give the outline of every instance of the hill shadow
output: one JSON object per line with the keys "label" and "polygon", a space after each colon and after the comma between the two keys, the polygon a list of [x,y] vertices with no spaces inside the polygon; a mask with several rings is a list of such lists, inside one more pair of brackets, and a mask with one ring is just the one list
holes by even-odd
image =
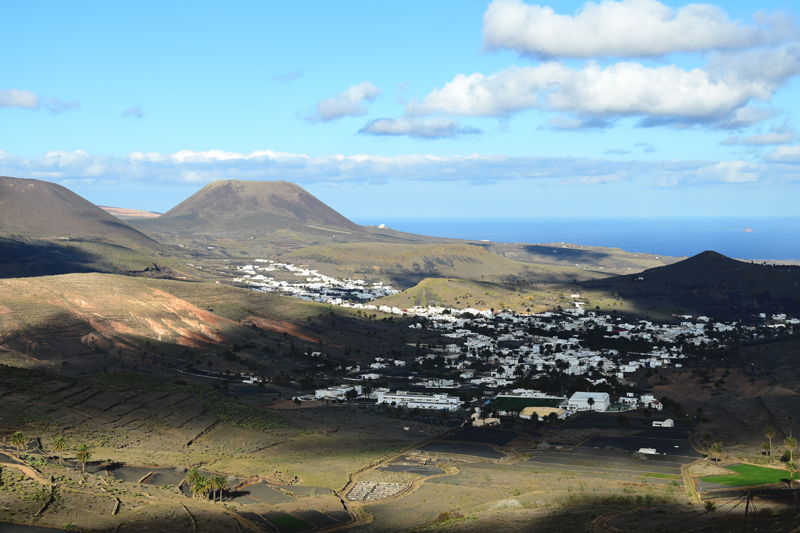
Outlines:
{"label": "hill shadow", "polygon": [[46,241],[18,240],[4,237],[0,237],[0,278],[14,278],[56,275],[72,273],[86,273],[102,271],[93,265],[99,259],[91,254],[72,247],[67,247],[57,243]]}
{"label": "hill shadow", "polygon": [[614,295],[634,303],[641,310],[671,314],[702,314],[717,319],[737,318],[745,320],[760,312],[797,314],[800,310],[800,270],[795,266],[775,266],[735,260],[712,251],[707,251],[671,265],[649,269],[640,273],[587,281],[580,283],[585,289]]}

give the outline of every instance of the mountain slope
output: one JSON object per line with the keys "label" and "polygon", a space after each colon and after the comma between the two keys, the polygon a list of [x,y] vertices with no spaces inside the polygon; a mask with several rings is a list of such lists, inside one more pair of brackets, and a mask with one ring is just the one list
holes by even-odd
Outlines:
{"label": "mountain slope", "polygon": [[190,232],[217,235],[246,236],[270,232],[280,229],[306,229],[344,233],[363,232],[362,228],[340,214],[297,185],[283,181],[248,181],[228,180],[211,183],[160,217],[136,222],[137,226],[150,231],[174,233],[179,232]]}
{"label": "mountain slope", "polygon": [[712,251],[707,251],[682,261],[666,266],[646,270],[640,273],[601,280],[586,281],[582,285],[588,290],[598,290],[617,293],[621,298],[650,303],[648,307],[660,308],[673,313],[678,312],[705,314],[717,317],[748,317],[757,312],[782,312],[795,313],[800,311],[800,268],[793,266],[771,266],[735,260]]}
{"label": "mountain slope", "polygon": [[136,229],[64,187],[56,184],[40,180],[0,177],[0,235],[53,238],[64,238],[69,236],[92,240],[100,240],[137,248],[153,246],[157,243]]}
{"label": "mountain slope", "polygon": [[340,277],[366,273],[371,278],[385,279],[403,289],[413,286],[426,278],[454,277],[462,279],[514,283],[521,282],[556,281],[560,282],[597,277],[593,273],[576,268],[521,263],[489,252],[482,247],[470,244],[405,244],[383,243],[356,243],[325,246],[312,246],[280,256],[281,260],[308,265],[330,275]]}

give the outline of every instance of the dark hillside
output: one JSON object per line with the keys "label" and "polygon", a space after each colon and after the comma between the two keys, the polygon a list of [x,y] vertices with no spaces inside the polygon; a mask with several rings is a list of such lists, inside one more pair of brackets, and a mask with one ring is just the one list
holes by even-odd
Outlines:
{"label": "dark hillside", "polygon": [[640,273],[601,280],[591,280],[581,284],[588,290],[598,289],[618,294],[621,298],[638,301],[640,308],[647,299],[654,308],[671,312],[698,313],[721,318],[741,317],[746,318],[758,312],[775,313],[783,312],[794,313],[800,312],[800,268],[793,266],[775,266],[735,260],[712,251],[707,251],[671,265],[646,270]]}

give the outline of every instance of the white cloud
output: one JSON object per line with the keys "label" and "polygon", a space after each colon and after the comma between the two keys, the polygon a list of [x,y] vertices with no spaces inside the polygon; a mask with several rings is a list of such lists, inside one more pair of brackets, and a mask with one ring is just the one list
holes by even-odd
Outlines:
{"label": "white cloud", "polygon": [[760,146],[784,144],[794,141],[797,136],[792,132],[779,133],[775,132],[770,132],[766,134],[760,134],[741,137],[738,135],[730,136],[719,143],[723,145],[743,145]]}
{"label": "white cloud", "polygon": [[[624,161],[569,157],[520,157],[475,154],[466,156],[439,156],[420,154],[389,156],[363,154],[318,156],[263,150],[247,154],[217,150],[202,151],[182,150],[171,154],[133,152],[124,157],[97,156],[81,151],[54,151],[37,158],[19,157],[0,151],[0,175],[43,179],[65,183],[71,180],[106,180],[116,183],[135,182],[157,184],[205,183],[222,179],[265,180],[286,180],[301,184],[380,183],[390,180],[467,182],[481,184],[510,180],[558,180],[562,183],[583,184],[587,185],[643,178],[659,185],[724,184],[738,184],[763,180],[765,176],[772,180],[785,179],[785,171],[770,164],[754,164],[738,161]],[[800,147],[781,147],[789,150],[770,156],[774,160],[800,163]]]}
{"label": "white cloud", "polygon": [[777,114],[775,110],[762,108],[749,105],[740,108],[724,119],[716,122],[711,126],[717,129],[730,130],[735,130],[751,126],[759,122],[772,118]]}
{"label": "white cloud", "polygon": [[16,107],[30,109],[39,109],[39,100],[36,94],[31,91],[15,89],[7,89],[3,90],[0,90],[0,107]]}
{"label": "white cloud", "polygon": [[630,150],[621,148],[611,148],[613,149],[608,149],[603,152],[606,154],[630,154],[631,152]]}
{"label": "white cloud", "polygon": [[754,182],[759,180],[760,176],[759,168],[755,165],[744,161],[737,160],[733,161],[724,161],[711,165],[702,168],[697,171],[695,181],[713,181],[725,183],[741,183]]}
{"label": "white cloud", "polygon": [[141,104],[134,106],[129,108],[123,111],[121,115],[124,119],[127,117],[141,119],[147,114],[143,112]]}
{"label": "white cloud", "polygon": [[417,138],[430,139],[453,137],[460,135],[482,133],[479,129],[459,125],[457,120],[440,118],[424,119],[400,119],[383,118],[369,121],[358,133],[380,136],[400,136],[404,135]]}
{"label": "white cloud", "polygon": [[794,141],[797,137],[795,132],[789,124],[789,120],[787,118],[781,125],[771,128],[769,132],[765,134],[759,134],[742,137],[738,135],[730,136],[719,143],[723,145],[738,145],[761,146],[787,144]]}
{"label": "white cloud", "polygon": [[781,42],[797,36],[798,32],[793,20],[787,13],[777,13],[772,15],[758,14],[755,25],[744,25],[740,22],[731,20],[721,8],[710,4],[692,4],[674,9],[655,0],[634,0],[587,2],[575,16],[556,14],[551,7],[536,5],[528,5],[518,0],[494,0],[484,13],[483,28],[484,46],[489,49],[509,48],[523,54],[545,57],[580,58],[661,56],[675,52],[691,52],[726,49],[740,49]]}
{"label": "white cloud", "polygon": [[790,78],[800,73],[800,47],[792,46],[784,49],[741,54],[734,57],[716,54],[705,69],[685,70],[673,65],[650,68],[634,62],[621,62],[604,67],[592,61],[579,70],[556,62],[547,62],[537,66],[510,67],[487,76],[481,73],[459,74],[442,88],[436,88],[420,100],[415,99],[406,106],[406,113],[411,116],[423,116],[440,113],[458,116],[505,116],[528,109],[536,108],[604,118],[632,116],[641,116],[654,119],[653,123],[642,122],[644,126],[676,122],[713,124],[732,120],[731,116],[753,100],[769,100],[773,93]]}
{"label": "white cloud", "polygon": [[326,122],[349,116],[364,116],[367,112],[364,102],[373,102],[381,92],[377,87],[370,83],[365,81],[357,85],[352,86],[342,93],[330,98],[318,102],[315,107],[305,118],[308,121],[313,123],[320,122]]}
{"label": "white cloud", "polygon": [[548,121],[539,128],[544,129],[548,129],[560,131],[574,131],[588,129],[601,129],[611,127],[611,121],[600,118],[584,118],[580,119],[572,117],[558,116]]}
{"label": "white cloud", "polygon": [[52,116],[67,111],[80,108],[80,103],[77,101],[64,101],[57,98],[41,98],[33,92],[28,90],[9,89],[7,90],[0,90],[0,107],[15,107],[29,109],[39,109],[46,108]]}
{"label": "white cloud", "polygon": [[800,145],[794,145],[792,146],[779,146],[774,150],[765,156],[766,161],[781,163],[800,164]]}

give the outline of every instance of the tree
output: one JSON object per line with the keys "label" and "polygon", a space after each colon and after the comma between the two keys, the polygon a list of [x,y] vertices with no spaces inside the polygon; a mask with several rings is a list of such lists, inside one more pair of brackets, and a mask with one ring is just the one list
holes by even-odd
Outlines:
{"label": "tree", "polygon": [[650,417],[652,413],[650,409],[649,408],[645,408],[642,413],[645,418],[650,418]]}
{"label": "tree", "polygon": [[222,490],[227,486],[227,480],[225,477],[218,475],[213,475],[208,481],[209,487],[212,491],[212,501],[216,500],[216,491],[219,490],[219,501],[221,501],[222,494]]}
{"label": "tree", "polygon": [[76,456],[78,461],[82,463],[82,473],[85,473],[85,466],[86,462],[90,461],[92,455],[90,449],[87,444],[83,443],[77,447],[77,452]]}
{"label": "tree", "polygon": [[296,408],[299,408],[302,402],[299,397],[295,397],[293,400],[293,401],[296,406]]}
{"label": "tree", "polygon": [[704,433],[701,438],[701,441],[705,448],[706,452],[707,454],[713,441],[712,436],[708,433]]}
{"label": "tree", "polygon": [[483,433],[485,436],[486,422],[486,418],[490,417],[491,411],[491,407],[489,404],[485,404],[480,407],[480,416],[483,422]]}
{"label": "tree", "polygon": [[776,434],[776,430],[771,426],[766,426],[763,431],[763,435],[769,440],[769,447],[768,454],[771,459],[772,451],[772,438],[774,438]]}
{"label": "tree", "polygon": [[63,466],[63,452],[68,449],[68,445],[65,437],[62,435],[53,440],[53,449],[59,453],[59,464]]}
{"label": "tree", "polygon": [[348,403],[353,401],[358,398],[358,393],[355,388],[351,388],[350,390],[346,391],[345,396],[345,398]]}
{"label": "tree", "polygon": [[720,442],[716,442],[711,446],[710,451],[711,455],[715,458],[715,462],[718,462],[720,457],[721,456],[723,452],[722,447]]}
{"label": "tree", "polygon": [[798,471],[798,466],[796,462],[792,461],[788,461],[786,465],[788,470],[790,474],[790,479],[791,481],[794,477],[794,472]]}
{"label": "tree", "polygon": [[771,455],[771,446],[769,442],[763,442],[761,445],[762,450],[769,455],[770,453]]}
{"label": "tree", "polygon": [[796,439],[792,437],[788,437],[784,439],[784,445],[786,446],[790,453],[790,457],[789,461],[792,462],[793,460],[793,453],[794,449],[796,449],[798,444],[797,439]]}
{"label": "tree", "polygon": [[18,432],[13,433],[11,437],[11,442],[17,449],[17,460],[20,456],[20,447],[25,444],[27,440],[24,435],[21,431],[16,431]]}
{"label": "tree", "polygon": [[589,399],[588,397],[587,403],[589,406],[591,412],[593,410],[593,406],[595,402],[594,398],[590,397]]}
{"label": "tree", "polygon": [[205,476],[199,475],[197,480],[192,486],[193,497],[198,498],[207,496],[209,489],[209,480]]}
{"label": "tree", "polygon": [[629,419],[626,415],[620,414],[617,417],[617,421],[621,428],[626,429],[630,427],[630,421]]}

